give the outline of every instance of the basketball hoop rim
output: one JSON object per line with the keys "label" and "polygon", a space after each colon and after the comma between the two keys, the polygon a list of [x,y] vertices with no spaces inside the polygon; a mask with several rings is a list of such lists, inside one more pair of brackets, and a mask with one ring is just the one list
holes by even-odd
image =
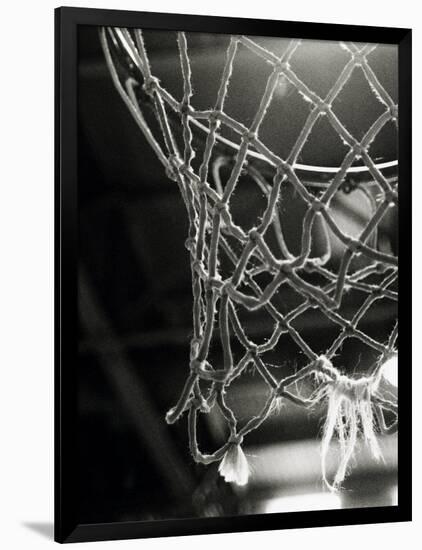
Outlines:
{"label": "basketball hoop rim", "polygon": [[[293,163],[292,168],[303,181],[306,186],[320,188],[328,186],[331,179],[341,170],[341,166],[332,166],[297,163]],[[142,75],[142,69],[139,65],[138,61],[120,28],[106,28],[108,32],[104,34],[104,38],[110,48],[110,38],[113,43],[114,48],[121,46],[130,60]],[[361,183],[369,185],[377,185],[367,165],[360,165],[347,168],[343,179],[346,184],[351,183],[352,187]],[[397,184],[398,164],[398,159],[375,163],[375,168],[382,173],[389,183]],[[233,156],[241,148],[239,144],[223,136],[216,130],[215,137],[218,144],[228,148],[228,152],[222,152],[221,156]],[[163,99],[170,108],[169,114],[172,121],[180,112],[180,102],[166,90]],[[247,152],[248,161],[257,161],[274,170],[277,165],[264,155],[250,148]],[[210,129],[194,116],[189,116],[190,124],[202,133],[200,138],[196,132],[196,137],[202,141],[210,133]],[[141,83],[132,76],[120,84],[131,99],[135,95],[134,85],[141,87]]]}

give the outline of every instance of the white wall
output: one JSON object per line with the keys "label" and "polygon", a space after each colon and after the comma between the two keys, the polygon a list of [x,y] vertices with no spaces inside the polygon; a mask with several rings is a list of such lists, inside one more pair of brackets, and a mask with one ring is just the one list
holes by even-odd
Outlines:
{"label": "white wall", "polygon": [[[59,3],[51,1],[6,0],[2,3],[0,85],[0,135],[2,139],[0,171],[0,279],[0,373],[0,545],[7,550],[18,548],[36,550],[53,545],[52,541],[25,524],[52,522],[53,445],[52,441],[53,413],[53,70],[53,9]],[[219,15],[357,24],[414,27],[414,148],[415,154],[414,189],[414,205],[422,204],[422,194],[417,165],[421,143],[421,108],[417,101],[421,96],[422,24],[418,14],[418,2],[411,0],[330,0],[300,0],[295,2],[263,0],[253,2],[218,0],[207,1],[179,0],[156,0],[148,2],[105,0],[98,2],[86,0],[79,6]],[[287,548],[342,549],[375,547],[395,550],[405,543],[410,549],[419,545],[408,538],[422,536],[420,499],[421,475],[416,469],[413,480],[416,490],[414,524],[347,527],[214,536],[113,543],[123,548],[135,548],[142,544],[145,549],[178,548],[194,548],[199,544],[202,550],[233,545],[274,546]],[[414,206],[414,279],[419,280],[422,258],[416,247],[421,234],[422,216]],[[414,348],[420,335],[421,291],[414,289]],[[422,370],[415,349],[414,388],[422,387]],[[418,433],[422,417],[416,401],[414,424]],[[420,459],[420,437],[414,436],[415,462]],[[112,543],[97,543],[96,548],[110,548]]]}

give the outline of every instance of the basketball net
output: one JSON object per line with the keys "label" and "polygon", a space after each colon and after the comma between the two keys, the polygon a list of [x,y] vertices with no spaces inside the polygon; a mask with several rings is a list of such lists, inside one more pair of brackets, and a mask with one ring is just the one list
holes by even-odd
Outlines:
{"label": "basketball net", "polygon": [[[187,38],[183,31],[177,34],[178,52],[183,80],[183,98],[174,98],[153,74],[141,30],[103,28],[100,33],[107,66],[117,90],[169,178],[177,184],[186,209],[189,225],[186,243],[191,268],[193,301],[193,329],[187,378],[176,405],[167,413],[166,420],[171,425],[187,413],[191,455],[195,461],[204,464],[219,462],[219,472],[227,481],[243,485],[248,481],[249,467],[241,445],[250,432],[258,429],[281,402],[288,401],[305,409],[324,405],[325,421],[322,436],[322,476],[331,490],[341,487],[358,441],[366,443],[375,459],[382,459],[377,434],[394,432],[397,426],[397,403],[395,397],[380,390],[384,362],[396,355],[397,321],[387,341],[379,341],[361,328],[361,323],[370,308],[379,300],[397,301],[397,256],[378,247],[377,231],[386,213],[397,204],[397,179],[387,177],[384,170],[390,166],[376,164],[369,154],[370,145],[388,122],[397,126],[398,109],[370,66],[367,58],[377,45],[340,44],[349,57],[329,92],[323,98],[308,87],[293,70],[290,61],[302,41],[292,39],[281,58],[246,36],[231,37],[226,53],[217,96],[213,108],[201,111],[192,106],[193,93]],[[286,79],[308,103],[309,115],[288,156],[282,159],[260,140],[260,129],[281,79]],[[272,69],[251,125],[247,127],[224,112],[237,52],[240,46]],[[382,112],[360,140],[354,138],[332,109],[333,102],[349,81],[354,71],[361,71],[383,108]],[[316,123],[324,116],[348,149],[339,168],[328,170],[325,183],[318,183],[297,160]],[[358,235],[352,236],[340,227],[332,207],[333,200],[350,180],[350,175],[359,171],[368,175],[369,182],[360,184],[362,189],[372,186],[371,216]],[[266,400],[258,414],[241,423],[227,402],[227,389],[248,369],[259,375],[266,387]],[[246,230],[233,221],[231,200],[244,173],[252,179],[266,197],[266,206],[252,228]],[[314,351],[295,325],[295,319],[312,309],[337,327],[337,335],[323,353]],[[288,187],[307,205],[301,223],[301,245],[298,254],[290,251],[279,208]],[[199,449],[197,437],[197,416],[208,414],[214,407],[218,408],[227,425],[227,440],[212,453],[204,453]],[[349,376],[342,371],[342,348],[349,339],[356,339],[376,352],[377,360],[363,376]],[[265,356],[274,350],[282,337],[293,341],[306,364],[286,375],[282,364],[270,365]],[[266,342],[257,343],[250,339],[241,312],[265,312],[273,322]],[[343,309],[345,295],[353,291],[364,293],[367,297],[350,318]],[[280,311],[277,295],[286,287],[298,295],[300,303],[288,311]],[[335,479],[328,479],[326,464],[328,452],[335,440],[339,450]],[[332,237],[341,242],[343,251],[336,270],[332,266]],[[147,104],[152,107],[161,135],[155,136],[144,114]],[[321,254],[312,253],[316,224],[322,231],[324,245]],[[218,341],[222,351],[218,365],[211,358],[210,347]],[[220,134],[224,126],[238,136],[238,141],[231,141]],[[174,136],[174,119],[182,130],[182,141]],[[233,343],[244,350],[240,358],[234,358]],[[201,147],[193,145],[196,133],[203,135]],[[277,249],[269,244],[269,233],[276,237]],[[220,147],[230,152],[224,155],[214,153]],[[353,268],[355,258],[361,258],[360,268]],[[199,163],[195,169],[192,162],[199,156]],[[301,381],[308,390],[299,391]],[[266,283],[259,277],[266,274]]]}

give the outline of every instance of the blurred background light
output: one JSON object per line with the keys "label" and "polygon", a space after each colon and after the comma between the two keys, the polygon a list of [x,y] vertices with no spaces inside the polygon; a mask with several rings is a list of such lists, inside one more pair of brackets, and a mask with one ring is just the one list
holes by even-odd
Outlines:
{"label": "blurred background light", "polygon": [[397,387],[398,383],[398,364],[397,353],[388,359],[385,363],[383,367],[383,375],[386,380],[393,385]]}
{"label": "blurred background light", "polygon": [[398,486],[396,485],[394,485],[391,490],[391,505],[393,506],[397,506],[398,504]]}
{"label": "blurred background light", "polygon": [[262,513],[269,513],[286,512],[305,511],[320,510],[341,509],[341,500],[340,496],[332,493],[324,492],[318,492],[316,493],[302,494],[277,497],[270,499],[264,503]]}

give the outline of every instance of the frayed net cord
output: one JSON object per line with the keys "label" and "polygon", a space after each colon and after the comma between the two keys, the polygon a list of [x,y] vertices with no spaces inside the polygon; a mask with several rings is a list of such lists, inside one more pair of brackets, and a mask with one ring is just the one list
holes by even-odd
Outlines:
{"label": "frayed net cord", "polygon": [[227,482],[235,483],[237,485],[242,486],[247,484],[249,478],[250,468],[248,462],[240,444],[233,442],[229,446],[219,466],[218,470],[220,474],[225,480]]}
{"label": "frayed net cord", "polygon": [[[360,431],[373,456],[377,460],[381,460],[382,456],[375,432],[375,420],[372,405],[372,398],[378,387],[379,377],[363,377],[355,380],[344,375],[338,375],[326,384],[320,392],[319,398],[326,397],[328,401],[328,408],[323,433],[321,454],[322,458],[322,473],[324,481],[330,490],[335,490],[339,489],[346,475],[348,466],[354,453]],[[340,453],[340,460],[332,483],[328,482],[326,465],[330,444],[336,435],[339,441]]]}

